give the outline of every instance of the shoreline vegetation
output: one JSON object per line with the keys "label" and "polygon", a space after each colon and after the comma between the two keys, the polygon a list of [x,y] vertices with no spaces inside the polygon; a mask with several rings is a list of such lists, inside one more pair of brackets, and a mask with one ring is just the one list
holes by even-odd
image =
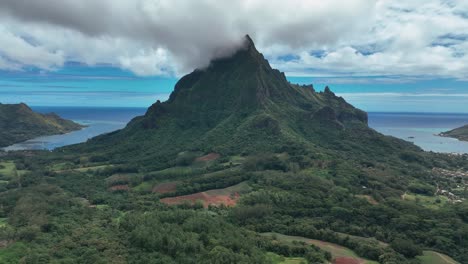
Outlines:
{"label": "shoreline vegetation", "polygon": [[80,130],[87,126],[76,123],[70,120],[64,119],[54,113],[41,114],[33,111],[30,107],[23,103],[17,104],[0,104],[0,127],[2,128],[0,131],[0,148],[6,147],[29,140],[42,136],[58,135]]}
{"label": "shoreline vegetation", "polygon": [[439,133],[438,136],[445,137],[454,138],[459,140],[460,141],[468,141],[468,125],[463,126],[449,131]]}

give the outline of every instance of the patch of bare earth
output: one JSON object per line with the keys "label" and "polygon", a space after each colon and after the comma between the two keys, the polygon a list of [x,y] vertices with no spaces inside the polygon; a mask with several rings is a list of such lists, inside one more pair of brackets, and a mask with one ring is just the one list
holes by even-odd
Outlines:
{"label": "patch of bare earth", "polygon": [[109,187],[109,191],[115,192],[113,191],[129,191],[129,189],[130,189],[128,185],[114,185],[116,186]]}
{"label": "patch of bare earth", "polygon": [[207,155],[196,158],[196,161],[212,161],[218,159],[220,156],[220,154],[216,153],[211,153],[207,154]]}
{"label": "patch of bare earth", "polygon": [[168,182],[166,183],[162,183],[157,185],[153,187],[152,192],[162,194],[175,192],[177,188],[177,182]]}
{"label": "patch of bare earth", "polygon": [[228,206],[235,206],[240,196],[237,192],[229,195],[221,195],[210,193],[211,191],[201,192],[193,194],[167,198],[161,199],[161,203],[162,202],[168,205],[173,205],[182,204],[187,202],[194,205],[197,201],[201,201],[206,209],[209,205],[215,206],[219,206],[223,205]]}

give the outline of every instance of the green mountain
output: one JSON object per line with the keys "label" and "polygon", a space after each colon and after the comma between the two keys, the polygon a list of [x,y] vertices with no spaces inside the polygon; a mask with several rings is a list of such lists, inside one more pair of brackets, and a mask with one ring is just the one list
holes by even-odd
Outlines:
{"label": "green mountain", "polygon": [[37,152],[33,154],[9,153],[0,156],[0,263],[171,263],[353,263],[412,264],[454,259],[468,264],[468,209],[466,185],[468,157],[425,152],[408,142],[382,135],[368,127],[366,113],[354,107],[328,89],[317,93],[312,86],[300,86],[288,83],[282,73],[272,68],[247,36],[244,47],[231,56],[213,61],[207,68],[196,70],[179,80],[168,101],[154,103],[144,116],[133,119],[124,129],[94,138],[85,143],[59,149],[52,152]]}
{"label": "green mountain", "polygon": [[464,141],[468,141],[468,125],[467,125],[460,127],[446,132],[440,133],[440,136],[449,137],[455,138]]}
{"label": "green mountain", "polygon": [[[84,146],[79,146],[80,151],[95,150],[109,150],[106,154],[115,157],[123,153],[123,160],[134,159],[138,164],[156,158],[169,160],[182,150],[189,150],[205,152],[215,152],[228,155],[244,153],[267,152],[280,152],[290,148],[294,148],[317,152],[347,152],[356,148],[355,155],[391,155],[395,150],[405,148],[418,151],[416,147],[408,143],[383,136],[367,126],[367,113],[355,108],[326,88],[324,92],[315,92],[312,86],[300,86],[289,83],[281,72],[272,68],[255,47],[251,39],[247,35],[244,47],[231,57],[214,60],[206,69],[196,70],[180,79],[168,101],[154,103],[143,117],[134,118],[124,130],[96,138]],[[379,144],[379,148],[373,148],[374,144]]]}
{"label": "green mountain", "polygon": [[22,104],[0,104],[0,147],[4,147],[7,146],[30,139],[41,136],[67,133],[72,131],[82,129],[80,128],[84,127],[69,120],[63,119],[54,113],[46,114],[34,113],[26,104],[20,103]]}

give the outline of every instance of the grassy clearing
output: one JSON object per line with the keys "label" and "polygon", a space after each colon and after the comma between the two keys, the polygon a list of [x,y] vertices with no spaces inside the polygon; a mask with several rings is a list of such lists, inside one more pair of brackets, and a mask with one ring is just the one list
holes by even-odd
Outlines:
{"label": "grassy clearing", "polygon": [[284,261],[278,263],[283,264],[305,264],[307,263],[306,259],[302,258],[294,257],[287,257],[289,258],[285,258]]}
{"label": "grassy clearing", "polygon": [[242,182],[240,183],[226,188],[220,189],[215,189],[207,191],[206,192],[207,194],[212,195],[230,195],[234,193],[243,194],[241,193],[246,193],[251,191],[251,187],[249,186],[247,182]]}
{"label": "grassy clearing", "polygon": [[202,174],[207,171],[204,167],[200,168],[189,166],[185,167],[179,166],[177,167],[173,167],[162,170],[149,173],[148,176],[151,178],[171,179],[178,178],[184,178],[190,176],[198,175]]}
{"label": "grassy clearing", "polygon": [[336,244],[323,241],[296,236],[290,236],[277,233],[270,232],[268,233],[262,233],[262,235],[273,237],[273,238],[282,242],[293,243],[294,241],[303,242],[307,244],[311,244],[316,246],[323,250],[331,253],[333,259],[342,257],[346,257],[353,258],[360,261],[364,264],[378,264],[378,262],[373,261],[362,258],[358,256],[355,252],[350,249]]}
{"label": "grassy clearing", "polygon": [[431,251],[424,251],[422,256],[416,257],[422,262],[420,263],[429,264],[459,264],[459,262],[457,262],[450,257],[446,255],[437,252]]}
{"label": "grassy clearing", "polygon": [[13,180],[19,176],[21,176],[25,174],[30,171],[24,170],[17,170],[15,163],[11,161],[7,161],[5,162],[0,162],[0,176],[1,180],[0,183],[2,184],[6,184],[11,180]]}
{"label": "grassy clearing", "polygon": [[69,171],[73,171],[85,173],[88,172],[92,172],[108,168],[114,167],[116,165],[110,164],[100,165],[84,167],[77,168],[74,164],[67,162],[63,162],[65,163],[60,163],[54,164],[50,167],[52,171],[59,173]]}
{"label": "grassy clearing", "polygon": [[55,171],[61,171],[73,169],[76,165],[70,162],[62,162],[60,163],[55,163],[50,166],[50,170]]}
{"label": "grassy clearing", "polygon": [[113,167],[116,165],[110,164],[106,165],[102,165],[87,167],[73,169],[74,171],[83,172],[88,172],[100,170]]}
{"label": "grassy clearing", "polygon": [[246,159],[245,157],[239,156],[230,156],[229,159],[229,161],[222,163],[221,164],[221,165],[226,166],[238,166],[243,164]]}
{"label": "grassy clearing", "polygon": [[310,174],[316,176],[318,176],[324,178],[329,178],[330,176],[328,170],[313,167],[302,170],[301,172]]}
{"label": "grassy clearing", "polygon": [[134,191],[142,193],[147,193],[151,192],[154,184],[152,183],[154,182],[145,181],[143,182],[142,182],[136,186],[132,188]]}
{"label": "grassy clearing", "polygon": [[298,264],[307,263],[306,259],[298,257],[284,257],[279,255],[272,252],[268,252],[266,255],[268,262],[268,263],[275,264]]}
{"label": "grassy clearing", "polygon": [[374,238],[369,238],[357,236],[347,234],[338,232],[336,233],[343,237],[349,237],[354,239],[358,241],[367,242],[377,243],[382,246],[385,247],[389,246],[389,244],[378,240]]}
{"label": "grassy clearing", "polygon": [[17,176],[17,171],[14,162],[10,161],[6,162],[0,162],[0,175],[2,175],[9,179],[11,179]]}
{"label": "grassy clearing", "polygon": [[406,193],[402,195],[402,199],[405,200],[414,202],[427,208],[434,209],[438,209],[446,205],[446,203],[450,201],[449,200],[446,196],[439,195],[435,196],[428,196],[416,194],[408,193]]}
{"label": "grassy clearing", "polygon": [[0,228],[6,227],[8,225],[7,220],[9,219],[5,218],[0,218]]}
{"label": "grassy clearing", "polygon": [[110,206],[106,204],[98,204],[97,206],[96,204],[96,209],[103,210],[110,208]]}

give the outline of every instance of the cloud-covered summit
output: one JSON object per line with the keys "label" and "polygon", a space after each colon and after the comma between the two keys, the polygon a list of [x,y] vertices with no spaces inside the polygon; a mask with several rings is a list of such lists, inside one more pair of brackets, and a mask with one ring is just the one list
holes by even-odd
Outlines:
{"label": "cloud-covered summit", "polygon": [[384,0],[317,1],[303,0],[282,1],[278,0],[242,0],[236,1],[194,0],[99,0],[45,0],[41,1],[25,0],[1,0],[0,8],[0,69],[21,69],[28,65],[44,69],[60,68],[65,61],[77,61],[89,64],[106,63],[130,70],[139,75],[175,75],[182,74],[196,67],[206,66],[211,59],[228,54],[240,46],[244,35],[248,33],[253,37],[259,47],[276,67],[291,75],[302,76],[391,76],[396,75],[418,76],[422,75],[463,79],[468,79],[468,5],[465,1],[437,0],[388,1]]}

